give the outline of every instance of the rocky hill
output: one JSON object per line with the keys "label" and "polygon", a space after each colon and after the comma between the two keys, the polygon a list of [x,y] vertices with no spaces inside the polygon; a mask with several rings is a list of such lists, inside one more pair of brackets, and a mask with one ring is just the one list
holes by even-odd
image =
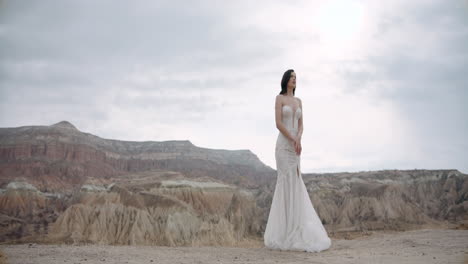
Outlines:
{"label": "rocky hill", "polygon": [[351,173],[307,174],[303,176],[307,188],[315,207],[330,231],[361,231],[387,229],[392,230],[404,230],[426,226],[446,226],[452,223],[456,226],[466,226],[468,218],[468,175],[462,173],[457,170],[384,170]]}
{"label": "rocky hill", "polygon": [[4,186],[13,180],[20,178],[29,182],[42,191],[67,191],[80,186],[89,178],[108,178],[129,173],[157,169],[180,172],[189,177],[209,176],[245,186],[256,186],[274,178],[275,173],[273,169],[265,165],[249,150],[231,150],[209,149],[195,146],[189,141],[165,141],[161,142],[151,141],[127,141],[104,139],[94,135],[80,131],[73,125],[65,120],[56,124],[48,126],[27,126],[12,128],[0,128],[0,187]]}
{"label": "rocky hill", "polygon": [[[61,122],[51,126],[34,126],[0,129],[0,241],[29,241],[147,245],[235,245],[253,239],[262,239],[276,182],[276,172],[265,165],[250,151],[213,150],[194,146],[189,141],[135,142],[104,139],[79,131],[69,122]],[[347,173],[303,174],[303,178],[315,208],[330,235],[341,236],[354,232],[366,232],[372,230],[405,230],[423,227],[441,227],[466,228],[468,221],[468,175],[453,170],[390,170]]]}

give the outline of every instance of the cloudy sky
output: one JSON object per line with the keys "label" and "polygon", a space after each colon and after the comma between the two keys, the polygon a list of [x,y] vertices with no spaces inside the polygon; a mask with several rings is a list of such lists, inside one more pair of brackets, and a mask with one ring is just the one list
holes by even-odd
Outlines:
{"label": "cloudy sky", "polygon": [[80,130],[105,138],[136,141],[189,140],[197,146],[218,149],[250,149],[266,164],[275,169],[274,148],[278,133],[274,121],[274,99],[279,92],[282,74],[288,69],[293,68],[297,75],[296,95],[303,100],[304,133],[301,167],[303,172],[331,172],[391,169],[457,169],[468,174],[468,0],[323,1],[119,1],[111,0],[49,1],[2,0],[0,4],[0,127],[14,127],[31,125],[50,125],[66,119]]}

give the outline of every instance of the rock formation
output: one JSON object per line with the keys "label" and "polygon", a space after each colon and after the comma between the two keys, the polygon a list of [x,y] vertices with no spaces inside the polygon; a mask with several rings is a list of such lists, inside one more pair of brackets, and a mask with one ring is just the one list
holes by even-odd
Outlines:
{"label": "rock formation", "polygon": [[[262,239],[276,182],[276,172],[265,165],[250,151],[212,150],[195,146],[188,141],[136,142],[105,139],[80,131],[69,122],[63,121],[50,126],[30,126],[0,129],[0,241],[28,241],[146,245],[235,245],[253,239]],[[466,228],[468,221],[468,176],[456,170],[386,170],[348,173],[303,174],[303,178],[314,206],[328,232],[333,236],[352,231],[357,232],[372,230],[404,230],[427,226],[455,226]]]}
{"label": "rock formation", "polygon": [[[248,191],[232,186],[215,182],[197,181],[182,179],[166,180],[161,180],[156,171],[152,177],[145,176],[144,183],[130,183],[123,181],[112,185],[108,188],[96,188],[92,191],[83,190],[75,196],[73,203],[59,216],[52,228],[48,237],[50,241],[68,242],[72,243],[87,242],[110,244],[148,245],[167,245],[171,246],[194,245],[235,245],[251,236],[259,235],[261,226],[259,214],[261,210],[257,208],[254,198]],[[132,178],[140,178],[143,176],[134,174]]]}
{"label": "rock formation", "polygon": [[348,173],[309,174],[303,176],[314,206],[330,231],[336,231],[355,230],[359,231],[384,229],[395,230],[404,230],[423,225],[439,225],[446,221],[457,223],[465,223],[468,219],[468,175],[463,174],[456,170],[385,170],[368,172]]}

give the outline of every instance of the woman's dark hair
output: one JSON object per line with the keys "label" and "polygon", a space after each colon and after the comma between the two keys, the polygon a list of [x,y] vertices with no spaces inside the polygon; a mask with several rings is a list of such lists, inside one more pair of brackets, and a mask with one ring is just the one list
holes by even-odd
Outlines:
{"label": "woman's dark hair", "polygon": [[[287,92],[287,85],[291,77],[291,73],[295,71],[292,69],[288,69],[283,75],[281,82],[281,90],[280,94],[286,94]],[[295,93],[295,89],[297,88],[294,88],[293,91],[293,96]]]}

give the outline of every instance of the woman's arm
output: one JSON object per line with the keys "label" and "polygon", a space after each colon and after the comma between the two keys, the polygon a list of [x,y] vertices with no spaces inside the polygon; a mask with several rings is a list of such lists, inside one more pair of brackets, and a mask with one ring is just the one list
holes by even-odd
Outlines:
{"label": "woman's arm", "polygon": [[299,106],[301,109],[301,116],[299,120],[298,121],[298,139],[300,142],[303,132],[303,116],[302,101],[298,98],[297,98],[299,101]]}
{"label": "woman's arm", "polygon": [[275,116],[276,126],[281,133],[287,138],[293,141],[296,141],[285,127],[282,122],[282,108],[281,95],[277,95],[276,97],[275,106]]}
{"label": "woman's arm", "polygon": [[302,107],[302,103],[300,99],[298,97],[299,102],[299,106],[301,109],[301,116],[299,120],[298,121],[298,130],[297,139],[295,143],[295,149],[297,154],[300,155],[302,151],[301,140],[302,135],[303,131],[303,122]]}

